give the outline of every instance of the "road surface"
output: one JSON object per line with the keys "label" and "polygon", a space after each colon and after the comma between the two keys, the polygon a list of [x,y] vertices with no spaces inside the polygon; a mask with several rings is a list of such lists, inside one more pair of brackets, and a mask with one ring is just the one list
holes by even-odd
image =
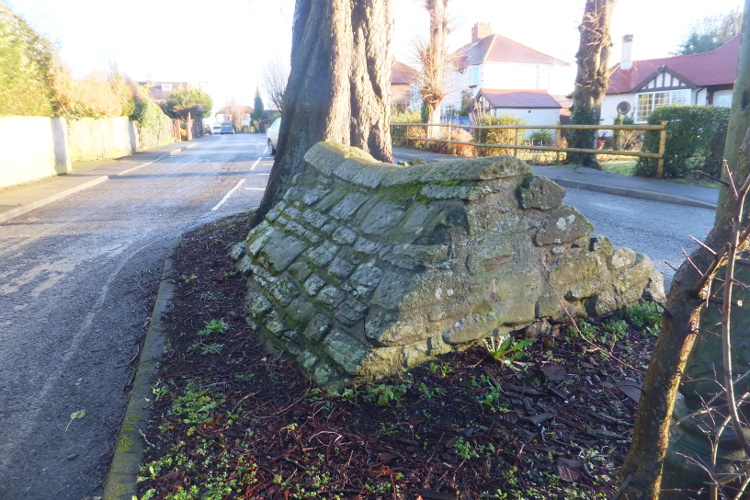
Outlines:
{"label": "road surface", "polygon": [[[181,234],[194,227],[259,204],[273,160],[265,153],[265,138],[258,135],[205,136],[194,148],[122,175],[0,225],[0,459],[0,500],[92,498],[100,492],[126,403],[126,392],[147,326],[167,249],[174,245]],[[71,414],[85,410],[83,418],[71,419]]]}

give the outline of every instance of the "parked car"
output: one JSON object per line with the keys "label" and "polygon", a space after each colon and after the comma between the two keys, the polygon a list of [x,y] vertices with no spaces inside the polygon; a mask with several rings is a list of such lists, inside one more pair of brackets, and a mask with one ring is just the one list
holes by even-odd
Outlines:
{"label": "parked car", "polygon": [[231,123],[223,123],[221,126],[221,132],[220,132],[222,135],[227,134],[235,134],[235,131]]}
{"label": "parked car", "polygon": [[268,148],[271,154],[274,155],[276,154],[276,149],[278,144],[278,140],[281,118],[277,118],[273,123],[268,129],[266,133],[267,136]]}
{"label": "parked car", "polygon": [[211,130],[211,134],[214,135],[220,135],[222,132],[222,126],[218,124],[214,124]]}

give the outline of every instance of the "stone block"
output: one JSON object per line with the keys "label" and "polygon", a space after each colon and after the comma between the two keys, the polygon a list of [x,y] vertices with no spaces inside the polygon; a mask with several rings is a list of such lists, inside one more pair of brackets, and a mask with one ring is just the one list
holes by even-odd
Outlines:
{"label": "stone block", "polygon": [[362,232],[371,237],[382,237],[397,227],[403,219],[405,212],[404,208],[386,200],[380,200],[367,215],[364,219],[361,225]]}
{"label": "stone block", "polygon": [[330,210],[329,215],[338,219],[348,219],[353,216],[356,211],[370,198],[367,194],[359,192],[350,192],[337,204]]}
{"label": "stone block", "polygon": [[368,350],[366,346],[351,337],[344,331],[340,329],[333,329],[323,341],[323,345],[327,354],[345,371],[350,374],[355,373],[359,367],[360,363],[368,354]]}
{"label": "stone block", "polygon": [[369,189],[374,189],[380,186],[380,185],[383,180],[394,167],[378,165],[379,164],[371,164],[369,167],[361,170],[352,178],[352,183]]}
{"label": "stone block", "polygon": [[288,268],[288,272],[301,283],[305,281],[309,277],[312,272],[312,270],[308,264],[302,260],[298,260]]}
{"label": "stone block", "polygon": [[314,205],[323,198],[330,193],[330,188],[324,186],[318,185],[306,192],[301,201],[307,205]]}
{"label": "stone block", "polygon": [[354,249],[359,252],[369,255],[374,255],[378,253],[382,247],[382,245],[378,243],[362,237],[359,237],[356,241],[354,245]]}
{"label": "stone block", "polygon": [[346,297],[346,293],[332,285],[327,285],[319,292],[317,296],[318,300],[331,308],[336,308]]}
{"label": "stone block", "polygon": [[318,267],[325,267],[334,259],[340,248],[339,246],[329,241],[325,241],[324,243],[308,251],[306,257],[310,259],[313,264]]}
{"label": "stone block", "polygon": [[394,168],[388,172],[385,178],[381,182],[381,187],[388,187],[410,185],[419,182],[422,177],[432,168],[437,164],[427,165],[418,165],[400,168]]}
{"label": "stone block", "polygon": [[337,280],[342,281],[349,277],[352,273],[356,266],[356,264],[340,257],[336,257],[331,263],[328,268],[328,273]]}
{"label": "stone block", "polygon": [[636,261],[636,253],[632,249],[625,247],[618,247],[620,246],[614,248],[614,250],[609,260],[609,266],[613,269],[620,269],[625,267],[629,267],[634,265]]}
{"label": "stone block", "polygon": [[378,305],[386,309],[393,310],[397,309],[411,289],[415,277],[405,275],[405,273],[399,272],[387,271],[375,291],[371,300],[372,304]]}
{"label": "stone block", "polygon": [[276,301],[283,307],[287,306],[298,296],[300,292],[295,283],[292,282],[285,278],[281,278],[271,287],[269,291]]}
{"label": "stone block", "polygon": [[310,149],[304,156],[305,161],[317,170],[325,175],[331,175],[338,165],[350,158],[358,158],[375,162],[375,160],[367,153],[359,149],[350,147],[334,142],[319,142]]}
{"label": "stone block", "polygon": [[512,156],[497,156],[493,157],[448,160],[435,163],[436,167],[426,172],[419,181],[424,183],[437,182],[472,181],[488,180],[521,176],[527,176],[532,173],[531,168],[525,163]]}
{"label": "stone block", "polygon": [[540,246],[570,242],[588,234],[593,230],[593,226],[586,220],[584,216],[574,208],[569,206],[564,206],[562,208],[549,212],[535,236],[535,244]]}
{"label": "stone block", "polygon": [[335,319],[348,326],[350,326],[363,319],[367,313],[368,309],[367,304],[350,298],[343,301],[334,312]]}
{"label": "stone block", "polygon": [[276,231],[271,233],[266,244],[260,252],[270,264],[276,272],[283,272],[307,247],[306,243],[293,236]]}
{"label": "stone block", "polygon": [[319,312],[313,318],[307,325],[303,331],[303,336],[314,344],[319,344],[329,331],[332,325],[332,321],[327,317]]}
{"label": "stone block", "polygon": [[306,292],[309,296],[315,296],[321,289],[327,285],[326,281],[318,275],[314,274],[304,282],[303,287]]}
{"label": "stone block", "polygon": [[518,189],[519,205],[524,209],[531,209],[548,210],[558,208],[562,205],[566,192],[564,188],[547,178],[538,176],[530,176],[525,179]]}
{"label": "stone block", "polygon": [[342,226],[337,229],[334,233],[332,237],[333,241],[341,245],[353,245],[358,237],[356,233],[347,227]]}
{"label": "stone block", "polygon": [[286,308],[286,314],[292,319],[295,324],[307,324],[318,311],[317,307],[302,296],[297,296]]}

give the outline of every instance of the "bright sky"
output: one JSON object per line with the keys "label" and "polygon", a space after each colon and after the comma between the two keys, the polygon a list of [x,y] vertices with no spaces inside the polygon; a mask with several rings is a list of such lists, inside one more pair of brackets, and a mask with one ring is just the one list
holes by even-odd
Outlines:
{"label": "bright sky", "polygon": [[[107,69],[111,63],[134,80],[187,81],[208,91],[214,99],[216,109],[232,98],[250,106],[264,66],[276,56],[288,61],[294,5],[294,0],[220,0],[212,3],[201,0],[130,0],[123,2],[100,0],[5,0],[6,5],[59,47],[64,61],[77,76]],[[454,25],[449,47],[453,50],[470,41],[471,27],[477,21],[489,23],[496,32],[540,51],[574,64],[579,39],[578,28],[586,0],[451,0],[450,9]],[[681,1],[645,0],[620,0],[614,14],[612,32],[614,43],[611,65],[619,60],[621,39],[624,34],[634,34],[633,58],[643,59],[667,56],[681,41],[693,21],[743,7],[743,0],[685,0]],[[415,66],[412,40],[427,32],[428,18],[422,7],[424,0],[394,0],[394,25],[393,50],[398,60]]]}

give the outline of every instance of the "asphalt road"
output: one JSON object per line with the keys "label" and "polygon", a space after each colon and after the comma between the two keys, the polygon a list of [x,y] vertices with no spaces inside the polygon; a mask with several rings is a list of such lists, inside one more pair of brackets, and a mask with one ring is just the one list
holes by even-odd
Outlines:
{"label": "asphalt road", "polygon": [[685,259],[682,249],[690,253],[698,246],[690,237],[691,234],[702,242],[713,225],[715,210],[621,196],[585,190],[566,188],[567,193],[564,202],[577,208],[595,227],[594,233],[608,236],[615,245],[625,246],[647,255],[653,260],[656,267],[664,276],[667,290],[671,283],[674,271],[670,265],[677,269]]}
{"label": "asphalt road", "polygon": [[[252,135],[208,136],[193,148],[110,180],[0,225],[0,499],[84,499],[99,495],[126,403],[128,386],[147,325],[167,250],[175,244],[180,235],[194,227],[258,205],[273,161],[266,153],[264,137]],[[82,418],[71,419],[72,413],[86,411]]]}

